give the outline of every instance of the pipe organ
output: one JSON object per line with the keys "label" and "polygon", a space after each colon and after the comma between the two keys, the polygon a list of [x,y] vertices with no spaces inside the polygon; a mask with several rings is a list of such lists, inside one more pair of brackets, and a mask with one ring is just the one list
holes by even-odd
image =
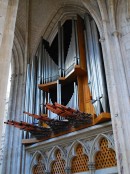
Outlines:
{"label": "pipe organ", "polygon": [[[63,24],[59,21],[58,26],[58,30],[54,40],[50,45],[47,41],[42,38],[41,39],[40,43],[35,56],[29,69],[31,77],[32,82],[29,83],[35,86],[34,88],[30,87],[31,89],[32,102],[31,103],[32,107],[32,111],[29,110],[29,106],[27,110],[36,114],[48,114],[51,119],[57,115],[51,113],[44,107],[46,103],[53,103],[57,102],[60,104],[66,105],[67,107],[71,107],[93,115],[98,115],[103,112],[109,112],[109,105],[107,93],[107,89],[105,77],[105,73],[103,61],[101,48],[99,40],[99,34],[95,23],[93,19],[86,13],[83,19],[78,15],[77,18],[73,18],[68,20]],[[29,82],[29,77],[27,79]]]}
{"label": "pipe organ", "polygon": [[43,140],[48,139],[92,126],[106,121],[110,121],[111,117],[109,111],[109,106],[106,83],[104,66],[101,48],[99,40],[99,34],[94,20],[86,13],[83,18],[77,15],[77,17],[65,21],[62,25],[59,20],[57,33],[52,43],[48,43],[45,39],[41,38],[38,48],[34,57],[28,65],[27,69],[25,107],[26,112],[24,112],[24,120],[20,122],[9,120],[4,123],[13,126],[25,131],[24,138],[28,138],[27,143],[31,142],[30,138],[34,137],[40,141]]}

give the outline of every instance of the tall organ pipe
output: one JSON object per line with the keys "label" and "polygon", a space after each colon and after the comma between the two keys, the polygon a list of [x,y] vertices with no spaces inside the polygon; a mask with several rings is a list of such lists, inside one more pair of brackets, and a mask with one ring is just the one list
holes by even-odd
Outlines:
{"label": "tall organ pipe", "polygon": [[79,65],[80,63],[79,55],[79,51],[78,38],[77,25],[77,21],[75,20],[73,20],[74,36],[74,38],[75,42],[74,40],[75,46],[76,55],[75,62],[76,60],[75,64]]}
{"label": "tall organ pipe", "polygon": [[[26,90],[25,101],[25,107],[24,107],[26,111],[29,111],[29,100],[30,102],[29,98],[30,94],[29,92],[30,88],[29,90],[30,84],[30,64],[27,65],[27,69],[26,82],[26,88],[25,92]],[[28,117],[26,117],[25,121],[27,122],[28,121]]]}
{"label": "tall organ pipe", "polygon": [[97,115],[101,113],[102,111],[106,112],[107,110],[108,103],[107,102],[107,93],[105,81],[103,61],[101,56],[99,44],[98,37],[98,33],[95,22],[94,21],[87,13],[85,16],[85,22],[86,36],[86,40],[87,48],[86,46],[87,62],[88,80],[89,85],[93,100],[92,101],[95,108],[96,112]]}
{"label": "tall organ pipe", "polygon": [[79,61],[78,56],[78,49],[77,45],[78,41],[77,43],[76,28],[75,21],[73,18],[72,23],[72,31],[71,38],[69,46],[67,55],[65,63],[65,75],[66,75],[71,72],[74,67],[74,65],[78,64],[78,59]]}
{"label": "tall organ pipe", "polygon": [[74,91],[67,105],[65,106],[73,108],[77,110],[78,108],[78,91],[76,82],[74,82],[73,85]]}
{"label": "tall organ pipe", "polygon": [[37,83],[38,84],[40,84],[41,80],[42,72],[42,66],[41,68],[42,64],[42,41],[39,46],[37,58],[37,77],[36,92],[36,101],[37,99],[36,104],[36,109],[35,113],[37,114],[41,114],[41,97],[42,91],[38,89]]}
{"label": "tall organ pipe", "polygon": [[107,99],[107,89],[105,81],[105,75],[104,66],[101,54],[101,51],[99,47],[98,34],[97,28],[95,23],[93,20],[91,23],[92,26],[93,40],[95,47],[95,58],[96,66],[98,81],[99,91],[99,95],[100,99],[99,100],[101,101],[104,112],[107,112],[108,109],[107,108],[108,104]]}
{"label": "tall organ pipe", "polygon": [[61,23],[59,20],[58,25],[58,59],[59,73],[60,78],[62,73],[61,72],[62,66],[61,65],[62,61],[61,63],[62,57],[62,38],[61,27]]}
{"label": "tall organ pipe", "polygon": [[95,108],[97,116],[99,114],[97,105],[97,101],[98,93],[97,86],[96,73],[95,69],[94,54],[92,39],[91,27],[90,23],[90,19],[89,15],[86,14],[85,16],[85,20],[86,34],[88,50],[87,49],[88,53],[87,62],[87,68],[89,69],[87,69],[89,73],[87,73],[91,76],[87,78],[90,79],[90,89],[92,96],[94,104],[93,102],[93,104]]}
{"label": "tall organ pipe", "polygon": [[64,77],[65,76],[65,72],[64,61],[64,35],[63,31],[64,33],[63,29],[63,25],[61,28],[61,33],[62,43],[61,41],[62,45],[62,49],[61,47],[62,51],[61,49],[62,53],[61,55],[62,57],[62,61],[61,65],[62,71],[62,76]]}

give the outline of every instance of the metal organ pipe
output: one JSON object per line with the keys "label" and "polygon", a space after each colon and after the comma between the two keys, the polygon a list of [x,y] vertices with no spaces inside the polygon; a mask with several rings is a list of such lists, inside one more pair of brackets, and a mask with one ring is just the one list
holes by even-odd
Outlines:
{"label": "metal organ pipe", "polygon": [[30,97],[29,109],[30,114],[31,113],[35,112],[33,110],[33,105],[32,107],[33,103],[33,96],[34,98],[33,93],[33,85],[34,79],[33,81],[34,77],[34,64],[33,66],[34,62],[33,60],[31,64],[31,68],[30,81],[30,94],[29,99]]}
{"label": "metal organ pipe", "polygon": [[90,18],[88,14],[85,15],[85,20],[86,36],[88,50],[85,51],[88,51],[87,64],[88,72],[90,73],[87,73],[91,76],[88,77],[90,84],[89,83],[91,93],[93,98],[92,99],[94,100],[92,101],[96,111],[97,116],[99,113],[98,114],[97,100],[96,100],[98,95],[97,86],[96,73],[95,69],[94,54],[93,45],[92,38],[91,27],[90,22]]}
{"label": "metal organ pipe", "polygon": [[71,38],[69,46],[67,55],[65,63],[65,75],[66,75],[70,72],[71,72],[74,67],[74,65],[78,64],[77,50],[78,50],[77,46],[76,31],[75,21],[73,18],[72,23],[72,31]]}
{"label": "metal organ pipe", "polygon": [[99,101],[101,102],[104,112],[108,111],[107,110],[107,104],[108,106],[107,99],[107,91],[105,81],[105,76],[104,76],[105,74],[103,62],[101,55],[101,54],[100,50],[101,51],[99,47],[99,41],[97,29],[96,25],[94,21],[92,21],[93,34],[93,38],[95,45],[95,57],[97,61],[96,63],[97,75],[98,79],[99,95]]}
{"label": "metal organ pipe", "polygon": [[74,82],[74,109],[78,109],[78,88],[76,82]]}
{"label": "metal organ pipe", "polygon": [[[42,84],[46,83],[45,82],[45,70],[46,72],[45,65],[45,49],[43,44],[42,47],[43,54],[42,59]],[[43,99],[42,104],[43,102],[43,111],[44,115],[46,112],[46,108],[44,106],[46,103],[45,99],[46,101],[46,92],[43,91],[42,101]]]}
{"label": "metal organ pipe", "polygon": [[77,26],[77,22],[75,19],[73,22],[74,31],[74,35],[75,41],[74,41],[76,53],[75,62],[76,65],[79,65],[80,63],[79,55],[79,51],[78,38]]}
{"label": "metal organ pipe", "polygon": [[42,109],[41,105],[42,101],[41,102],[42,97],[41,99],[42,91],[38,89],[37,84],[40,84],[41,83],[42,75],[42,41],[39,46],[37,58],[37,77],[36,92],[36,109],[35,113],[39,115],[40,114],[42,113]]}
{"label": "metal organ pipe", "polygon": [[[59,80],[57,80],[57,103],[61,104],[61,83],[60,85]],[[60,119],[61,119],[60,115],[59,118]]]}
{"label": "metal organ pipe", "polygon": [[73,83],[74,91],[70,100],[67,105],[69,107],[76,109],[78,109],[78,90],[76,82]]}
{"label": "metal organ pipe", "polygon": [[104,74],[105,74],[103,65],[103,61],[101,55],[99,44],[99,41],[97,28],[95,23],[93,19],[87,14],[85,16],[85,20],[86,38],[86,43],[87,65],[88,77],[88,81],[93,100],[92,101],[93,104],[95,108],[96,112],[97,115],[104,111],[105,112],[108,110],[106,109],[108,105],[107,100],[107,90],[105,82],[105,78]]}
{"label": "metal organ pipe", "polygon": [[[39,71],[39,75],[42,77],[38,83],[38,84],[43,83],[43,84],[51,82],[57,80],[58,76],[58,65],[56,65],[52,58],[50,56],[47,50],[45,44],[47,44],[42,41],[41,44],[41,46],[39,50],[39,62],[38,66]],[[40,108],[44,108],[40,111],[43,113],[46,113],[46,108],[44,106],[48,101],[48,94],[49,96],[48,92],[42,91],[41,90],[40,99],[40,103],[43,104],[44,105],[40,105],[43,107]]]}
{"label": "metal organ pipe", "polygon": [[90,24],[91,26],[92,39],[93,47],[93,54],[94,52],[93,59],[93,71],[94,69],[93,73],[94,71],[93,76],[94,81],[93,85],[96,85],[96,89],[95,87],[96,93],[96,97],[97,111],[97,115],[101,113],[102,108],[101,106],[100,99],[102,96],[102,94],[100,92],[100,84],[101,80],[100,82],[99,71],[98,73],[99,69],[98,70],[99,63],[98,56],[96,52],[96,45],[95,43],[96,41],[93,35],[95,34],[95,32],[92,23],[93,25],[93,21],[92,19]]}
{"label": "metal organ pipe", "polygon": [[63,34],[64,30],[63,32],[63,26],[61,26],[61,39],[62,37],[61,45],[62,43],[61,48],[61,62],[62,76],[64,77],[65,76],[65,72],[64,61],[64,32]]}
{"label": "metal organ pipe", "polygon": [[[26,93],[25,97],[26,95],[25,100],[25,107],[24,107],[26,111],[29,111],[29,98],[30,92],[29,94],[30,80],[30,64],[27,65],[27,69],[26,82]],[[28,118],[27,115],[25,120],[27,123],[28,119]]]}
{"label": "metal organ pipe", "polygon": [[62,73],[61,71],[62,67],[61,67],[62,53],[62,36],[61,27],[61,23],[59,20],[58,25],[58,59],[59,73],[60,78]]}

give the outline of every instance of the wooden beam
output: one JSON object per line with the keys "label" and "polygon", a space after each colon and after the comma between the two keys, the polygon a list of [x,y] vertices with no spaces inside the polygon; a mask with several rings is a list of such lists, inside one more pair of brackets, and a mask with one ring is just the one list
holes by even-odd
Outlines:
{"label": "wooden beam", "polygon": [[47,92],[49,92],[49,89],[54,88],[56,87],[57,83],[57,81],[53,81],[55,82],[51,82],[44,84],[38,84],[38,88]]}
{"label": "wooden beam", "polygon": [[111,119],[111,117],[110,113],[100,113],[102,114],[98,115],[99,116],[95,118],[94,121],[94,125],[97,124],[102,123],[108,121],[112,120]]}

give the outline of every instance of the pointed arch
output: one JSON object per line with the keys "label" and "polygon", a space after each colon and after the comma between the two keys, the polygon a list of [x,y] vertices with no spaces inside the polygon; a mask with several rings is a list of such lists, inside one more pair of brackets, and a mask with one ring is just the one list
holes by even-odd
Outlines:
{"label": "pointed arch", "polygon": [[71,163],[72,159],[76,156],[76,149],[79,144],[83,147],[83,154],[89,156],[89,153],[85,145],[82,141],[78,140],[75,140],[68,149],[66,163],[66,167],[70,168]]}
{"label": "pointed arch", "polygon": [[56,159],[56,158],[55,154],[57,150],[60,150],[61,154],[61,158],[65,160],[66,162],[65,154],[63,150],[60,146],[56,145],[58,146],[54,146],[51,150],[49,154],[48,160],[47,164],[48,162],[48,169],[50,169],[52,164]]}
{"label": "pointed arch", "polygon": [[98,4],[97,3],[97,8],[94,7],[94,6],[90,1],[82,0],[82,2],[84,6],[89,12],[90,14],[93,18],[94,19],[99,31],[101,39],[102,38],[104,38],[104,33],[102,19],[103,21],[102,17],[102,13],[100,8],[98,8]]}
{"label": "pointed arch", "polygon": [[82,0],[81,3],[75,2],[72,3],[68,2],[61,5],[58,5],[54,12],[53,13],[50,17],[50,19],[44,28],[41,32],[40,34],[39,32],[39,37],[36,42],[34,46],[34,49],[32,53],[32,57],[34,55],[36,51],[41,38],[40,36],[43,36],[44,39],[48,40],[48,41],[50,44],[53,40],[58,30],[57,25],[58,27],[58,21],[60,20],[62,25],[66,20],[71,19],[73,18],[71,17],[76,17],[76,13],[77,14],[81,16],[82,16],[86,13],[89,13],[94,19],[98,27],[98,28],[102,39],[103,35],[103,29],[102,20],[101,16],[100,11],[99,9],[94,7],[94,5],[91,5],[90,2],[85,2],[87,1]]}
{"label": "pointed arch", "polygon": [[32,174],[34,166],[38,165],[37,164],[37,159],[40,155],[41,156],[43,164],[45,165],[45,168],[47,168],[47,165],[46,160],[44,156],[41,151],[37,151],[33,154],[32,159],[30,165],[30,171],[29,169],[30,173],[31,174]]}
{"label": "pointed arch", "polygon": [[65,168],[66,164],[66,160],[64,151],[63,150],[60,146],[57,146],[53,147],[50,153],[48,160],[48,168],[47,170],[52,172],[50,173],[56,172],[60,173],[64,173]]}
{"label": "pointed arch", "polygon": [[71,158],[69,158],[68,162],[69,160],[69,162],[67,167],[70,168],[71,168],[71,172],[74,173],[86,171],[88,171],[88,164],[89,158],[87,154],[86,156],[85,148],[84,144],[79,141],[78,141],[74,144],[75,145],[71,147],[73,147],[71,150],[72,154],[71,152]]}
{"label": "pointed arch", "polygon": [[100,151],[100,147],[99,146],[101,139],[105,138],[108,142],[108,147],[112,149],[113,150],[115,150],[114,143],[113,139],[111,138],[109,138],[111,137],[105,134],[99,134],[94,140],[90,150],[90,157],[89,161],[92,162],[94,162],[95,158],[95,155],[98,154],[96,153]]}

